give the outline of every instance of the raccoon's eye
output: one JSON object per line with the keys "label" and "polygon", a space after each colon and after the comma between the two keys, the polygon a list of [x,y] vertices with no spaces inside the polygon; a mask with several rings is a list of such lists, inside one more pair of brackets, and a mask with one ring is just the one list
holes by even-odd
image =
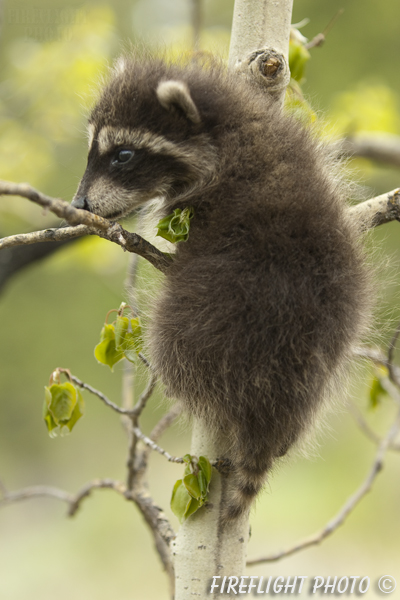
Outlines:
{"label": "raccoon's eye", "polygon": [[130,150],[125,150],[125,149],[117,152],[114,159],[112,160],[112,164],[114,165],[119,164],[123,164],[128,162],[132,159],[134,155],[134,151]]}

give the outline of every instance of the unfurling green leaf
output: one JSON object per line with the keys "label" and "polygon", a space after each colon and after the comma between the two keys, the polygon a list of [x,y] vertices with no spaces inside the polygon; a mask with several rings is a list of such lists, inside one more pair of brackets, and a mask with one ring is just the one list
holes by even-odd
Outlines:
{"label": "unfurling green leaf", "polygon": [[113,325],[105,324],[102,330],[99,344],[95,347],[94,354],[96,359],[101,363],[109,366],[113,371],[113,366],[123,358],[124,358],[124,353],[116,347],[115,334],[115,329]]}
{"label": "unfurling green leaf", "polygon": [[173,243],[176,243],[182,241],[187,241],[189,236],[190,222],[194,215],[194,210],[192,207],[188,207],[182,210],[178,208],[173,211],[173,213],[161,219],[157,225],[158,230],[157,235]]}
{"label": "unfurling green leaf", "polygon": [[115,344],[118,349],[123,347],[126,335],[128,331],[129,321],[128,317],[118,316],[114,327],[115,335]]}
{"label": "unfurling green leaf", "polygon": [[181,523],[200,508],[207,502],[208,498],[209,485],[212,477],[212,468],[210,462],[206,457],[202,456],[198,459],[190,454],[186,454],[183,458],[185,463],[184,478],[177,481],[174,487],[171,500],[171,508],[174,513],[179,519]]}
{"label": "unfurling green leaf", "polygon": [[192,513],[193,515],[202,505],[204,503],[200,501],[191,497],[188,505],[185,512],[184,517],[185,519],[189,517]]}
{"label": "unfurling green leaf", "polygon": [[200,470],[198,474],[198,484],[200,492],[201,497],[206,497],[208,490],[208,484],[205,476],[203,472]]}
{"label": "unfurling green leaf", "polygon": [[193,474],[189,474],[184,477],[183,480],[184,485],[186,488],[191,497],[196,499],[200,499],[201,495],[201,492],[199,483],[198,478],[197,476]]}
{"label": "unfurling green leaf", "polygon": [[142,331],[139,318],[131,318],[130,321],[131,331],[127,331],[124,338],[121,348],[124,353],[125,357],[131,362],[135,362],[137,356],[141,351],[143,346]]}
{"label": "unfurling green leaf", "polygon": [[306,39],[300,33],[300,37],[291,35],[289,46],[289,65],[291,77],[296,81],[301,84],[304,79],[306,65],[311,57],[309,52],[305,46]]}
{"label": "unfurling green leaf", "polygon": [[200,455],[198,463],[199,467],[205,478],[207,485],[208,486],[211,480],[212,474],[212,467],[210,461],[205,457]]}
{"label": "unfurling green leaf", "polygon": [[108,365],[113,371],[113,366],[125,357],[131,362],[135,362],[138,354],[142,349],[142,331],[139,318],[130,318],[118,315],[115,324],[105,324],[101,332],[100,341],[94,350],[95,357],[100,363]]}
{"label": "unfurling green leaf", "polygon": [[84,410],[84,402],[80,391],[73,386],[69,381],[62,384],[53,383],[53,384],[45,387],[45,399],[43,407],[43,416],[50,436],[54,437],[60,432],[64,434],[66,430],[71,431],[78,420],[83,416]]}
{"label": "unfurling green leaf", "polygon": [[375,409],[381,404],[382,396],[387,395],[386,391],[382,386],[380,378],[376,376],[372,381],[369,392],[369,402],[370,408]]}
{"label": "unfurling green leaf", "polygon": [[171,506],[172,512],[178,517],[180,524],[186,519],[185,515],[188,508],[190,504],[192,499],[183,483],[181,479],[175,482],[172,494],[171,502]]}

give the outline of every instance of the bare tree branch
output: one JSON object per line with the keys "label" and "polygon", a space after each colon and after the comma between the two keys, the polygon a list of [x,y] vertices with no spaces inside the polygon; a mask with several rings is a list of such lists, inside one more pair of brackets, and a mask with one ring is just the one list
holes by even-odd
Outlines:
{"label": "bare tree branch", "polygon": [[[144,408],[156,385],[157,379],[154,373],[152,374],[147,387],[140,398],[136,406],[132,409],[126,409],[119,406],[107,398],[102,392],[83,382],[75,376],[68,372],[67,372],[70,380],[83,389],[84,389],[95,395],[107,406],[118,413],[132,418],[133,422],[132,430],[136,437],[153,450],[164,456],[168,461],[172,462],[183,463],[183,458],[179,457],[175,457],[171,455],[143,433],[137,425],[137,420]],[[60,372],[64,372],[68,370],[59,369]],[[134,454],[134,451],[129,454]]]}
{"label": "bare tree branch", "polygon": [[133,431],[136,437],[139,439],[150,448],[165,457],[169,462],[173,462],[183,464],[184,462],[183,457],[175,457],[169,454],[169,453],[159,446],[152,440],[144,434],[142,432],[138,427],[133,427]]}
{"label": "bare tree branch", "polygon": [[8,492],[3,483],[1,486],[0,506],[33,498],[36,497],[51,497],[65,502],[71,505],[74,500],[74,496],[66,491],[53,487],[54,486],[36,485],[12,492]]}
{"label": "bare tree branch", "polygon": [[400,167],[400,136],[385,134],[374,135],[372,134],[360,134],[354,137],[347,137],[342,143],[342,148],[344,153],[352,157],[362,157],[397,167]]}
{"label": "bare tree branch", "polygon": [[320,544],[323,540],[334,532],[346,519],[366,494],[370,491],[377,476],[383,467],[383,461],[387,451],[400,431],[400,411],[395,421],[384,438],[379,445],[375,458],[369,473],[365,480],[355,493],[350,497],[339,512],[325,527],[315,534],[305,539],[291,547],[275,554],[250,560],[247,563],[248,566],[267,562],[271,562],[279,560],[311,546]]}
{"label": "bare tree branch", "polygon": [[180,404],[176,403],[169,412],[164,415],[153,429],[151,432],[149,437],[156,442],[161,436],[173,423],[176,419],[182,412],[182,407]]}
{"label": "bare tree branch", "polygon": [[200,36],[202,25],[202,0],[191,0],[191,9],[192,17],[191,19],[193,35],[193,51],[195,52],[199,51],[200,47]]}
{"label": "bare tree branch", "polygon": [[146,388],[141,395],[138,400],[134,408],[130,411],[130,415],[135,416],[140,416],[153,392],[156,386],[157,382],[157,378],[156,374],[152,371]]}
{"label": "bare tree branch", "polygon": [[[130,416],[122,415],[122,423],[128,433],[129,439],[128,447],[126,496],[132,498],[145,520],[154,538],[155,546],[169,579],[171,596],[174,597],[175,576],[170,547],[170,542],[175,538],[175,534],[161,509],[157,507],[148,492],[147,471],[147,452],[150,453],[151,449],[145,445],[138,451],[138,438],[134,431],[134,427],[139,427],[139,418],[154,390],[157,380],[155,373],[146,357],[141,352],[138,357],[150,372],[149,382],[134,407],[134,392],[133,388],[134,366],[129,361],[125,361],[123,377],[123,383],[122,404],[124,409],[130,411]],[[135,289],[139,260],[139,254],[131,254],[125,284],[130,300],[130,304],[135,315],[139,315],[139,308]],[[141,233],[143,220],[143,212],[139,218],[138,228]]]}
{"label": "bare tree branch", "polygon": [[389,192],[363,202],[351,208],[350,212],[358,218],[359,218],[365,229],[365,230],[396,220],[400,220],[400,188],[398,188]]}
{"label": "bare tree branch", "polygon": [[151,369],[152,368],[151,364],[147,358],[140,352],[139,352],[138,356],[139,358],[146,367]]}
{"label": "bare tree branch", "polygon": [[69,506],[68,515],[73,516],[77,511],[83,499],[89,496],[93,489],[107,488],[112,489],[125,496],[126,488],[123,483],[109,479],[97,479],[85,485],[75,496],[61,489],[50,486],[40,485],[27,487],[17,491],[12,492],[8,492],[3,483],[1,487],[0,506],[25,500],[28,500],[37,497],[49,497],[66,502]]}
{"label": "bare tree branch", "polygon": [[2,180],[0,180],[0,195],[13,195],[23,197],[28,199],[44,208],[49,210],[61,218],[66,220],[71,225],[76,225],[83,224],[101,231],[107,232],[113,224],[111,222],[88,211],[77,209],[70,204],[60,199],[50,197],[25,183],[19,184]]}
{"label": "bare tree branch", "polygon": [[387,367],[389,372],[389,376],[392,381],[396,384],[396,376],[393,363],[395,350],[400,333],[400,322],[396,328],[395,332],[390,341],[387,352]]}
{"label": "bare tree branch", "polygon": [[[353,354],[361,358],[367,359],[378,365],[388,368],[388,359],[384,353],[378,348],[361,347],[353,349]],[[396,386],[400,388],[400,367],[392,364],[392,372],[393,382]]]}
{"label": "bare tree branch", "polygon": [[66,240],[30,245],[32,246],[21,245],[5,248],[0,252],[0,292],[10,278],[21,270],[33,263],[48,257],[61,248],[74,242],[75,239],[68,237]]}
{"label": "bare tree branch", "polygon": [[[114,411],[131,418],[132,418],[135,423],[144,408],[147,401],[151,395],[155,387],[157,379],[153,373],[146,389],[140,398],[136,406],[132,409],[126,409],[119,406],[107,398],[102,392],[83,382],[73,375],[68,373],[69,378],[80,387],[97,396],[105,404]],[[136,437],[142,441],[146,445],[153,450],[164,456],[169,462],[184,463],[183,458],[179,457],[175,457],[171,455],[142,432],[138,426],[134,424],[132,430]]]}
{"label": "bare tree branch", "polygon": [[400,392],[398,388],[394,382],[389,378],[391,377],[381,377],[379,380],[382,387],[391,398],[400,406]]}
{"label": "bare tree branch", "polygon": [[[7,194],[20,195],[29,199],[52,211],[60,217],[77,226],[58,229],[51,229],[25,234],[21,234],[0,239],[0,249],[18,245],[35,243],[41,241],[59,241],[82,235],[98,235],[121,246],[125,250],[136,253],[150,262],[164,273],[171,263],[171,257],[161,252],[137,234],[126,231],[118,224],[83,210],[78,209],[59,199],[50,198],[26,184],[16,184],[0,180],[0,194]],[[367,228],[374,227],[395,220],[400,220],[400,187],[389,192],[361,203],[351,208],[351,213],[358,216]]]}
{"label": "bare tree branch", "polygon": [[307,50],[317,47],[321,46],[325,41],[327,35],[337,20],[343,13],[345,9],[339,9],[332,19],[330,21],[323,31],[315,36],[311,41],[304,45]]}
{"label": "bare tree branch", "polygon": [[[372,441],[377,444],[382,443],[383,439],[372,430],[367,422],[364,418],[360,410],[351,402],[349,402],[348,405],[349,410],[356,421],[360,428],[367,437]],[[388,449],[395,451],[400,451],[400,444],[394,441],[389,444]]]}
{"label": "bare tree branch", "polygon": [[[387,368],[389,372],[389,377],[381,377],[380,380],[382,386],[385,390],[393,399],[396,403],[400,405],[400,367],[392,364],[391,363],[392,358],[388,358],[381,350],[373,348],[357,348],[352,352],[362,358],[366,358],[376,364]],[[392,355],[391,345],[396,335],[394,335],[388,349],[388,357]]]}
{"label": "bare tree branch", "polygon": [[116,481],[111,479],[99,479],[88,483],[80,490],[73,500],[71,504],[68,512],[69,516],[74,516],[80,507],[82,501],[89,496],[94,489],[112,489],[125,497],[129,499],[126,495],[126,486],[121,482]]}
{"label": "bare tree branch", "polygon": [[[81,228],[79,235],[95,234],[121,246],[124,250],[136,253],[144,258],[164,273],[170,264],[171,259],[169,255],[163,253],[139,235],[127,231],[120,225],[84,210],[75,208],[70,204],[60,199],[54,199],[40,192],[27,184],[17,184],[0,180],[0,195],[17,195],[28,199],[51,211],[59,217],[64,219],[71,225],[84,225],[90,230]],[[61,230],[48,230],[34,234],[23,234],[0,240],[0,249],[16,245],[33,243],[43,241],[53,241],[67,238],[66,227]],[[71,237],[76,237],[76,231],[73,231]]]}
{"label": "bare tree branch", "polygon": [[0,238],[0,250],[17,246],[49,242],[60,242],[69,240],[77,237],[81,237],[85,235],[97,235],[97,233],[85,225],[78,225],[74,227],[69,227],[55,228],[9,236],[4,238]]}
{"label": "bare tree branch", "polygon": [[136,482],[135,489],[130,490],[126,493],[126,497],[133,500],[143,516],[153,535],[156,548],[167,574],[169,578],[171,596],[174,597],[175,574],[170,547],[171,543],[175,538],[175,533],[161,508],[157,506],[147,492],[144,485],[139,488]]}
{"label": "bare tree branch", "polygon": [[[59,241],[82,235],[97,235],[117,244],[125,250],[138,254],[150,262],[158,269],[165,272],[171,263],[171,257],[163,253],[137,234],[126,231],[118,224],[83,210],[74,207],[60,199],[55,199],[45,195],[26,184],[16,184],[0,180],[0,194],[20,195],[29,199],[52,211],[60,217],[77,226],[58,229],[51,229],[25,234],[21,234],[0,239],[0,249],[25,244],[30,244],[42,241]],[[400,220],[400,188],[359,204],[349,210],[360,219],[366,229],[395,220]]]}
{"label": "bare tree branch", "polygon": [[[68,376],[75,384],[84,389],[95,395],[105,404],[110,408],[116,412],[123,415],[129,416],[133,416],[137,413],[130,409],[126,409],[119,406],[107,398],[103,393],[89,385],[83,382],[75,376],[68,372]],[[62,368],[58,370],[63,371]]]}
{"label": "bare tree branch", "polygon": [[[303,540],[297,544],[287,549],[272,555],[248,561],[248,565],[261,564],[259,563],[276,561],[288,556],[313,545],[319,544],[342,524],[366,494],[370,491],[377,476],[383,467],[383,460],[388,450],[400,451],[400,444],[395,441],[400,432],[400,410],[395,421],[384,438],[380,439],[370,428],[356,407],[350,403],[350,409],[364,433],[379,446],[372,466],[368,475],[365,480],[355,493],[350,497],[339,512],[325,527],[315,534]],[[354,348],[354,354],[372,361],[388,368],[390,378],[384,377],[380,379],[382,387],[389,393],[396,402],[400,405],[400,369],[392,364],[394,350],[400,330],[399,324],[389,345],[387,358],[381,350],[365,348]]]}
{"label": "bare tree branch", "polygon": [[132,413],[129,419],[128,429],[129,435],[129,444],[127,466],[128,470],[127,481],[127,488],[132,490],[138,469],[143,471],[147,465],[144,457],[140,457],[140,460],[137,460],[137,444],[139,437],[134,429],[139,430],[139,418],[146,405],[147,402],[154,390],[157,380],[153,370],[147,387],[140,397],[135,407],[132,409]]}
{"label": "bare tree branch", "polygon": [[124,497],[129,501],[133,501],[145,516],[146,520],[151,526],[152,531],[156,533],[168,546],[175,535],[167,520],[159,507],[158,508],[148,494],[143,490],[141,492],[137,491],[127,490],[125,483],[110,479],[96,479],[86,484],[78,493],[74,495],[55,487],[42,485],[32,486],[13,492],[8,492],[3,483],[0,483],[0,507],[13,503],[38,497],[50,497],[65,502],[69,505],[68,516],[74,516],[79,508],[83,500],[89,496],[94,489],[112,489]]}

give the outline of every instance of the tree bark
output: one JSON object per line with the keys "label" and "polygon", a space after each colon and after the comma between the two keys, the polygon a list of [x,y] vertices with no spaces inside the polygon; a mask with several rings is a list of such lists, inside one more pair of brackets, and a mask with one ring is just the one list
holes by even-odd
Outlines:
{"label": "tree bark", "polygon": [[288,59],[292,8],[293,0],[282,0],[278,2],[274,0],[235,0],[229,57],[229,68],[244,72],[261,82],[267,87],[269,93],[283,104],[286,88],[290,80],[290,75]]}
{"label": "tree bark", "polygon": [[[238,576],[244,572],[246,561],[246,551],[249,534],[249,523],[247,515],[234,522],[230,528],[221,528],[220,517],[221,509],[224,502],[224,478],[213,468],[213,477],[208,505],[190,517],[180,528],[172,545],[176,577],[176,600],[187,599],[189,595],[202,600],[214,598],[214,594],[209,594],[213,576]],[[211,436],[201,422],[194,421],[191,453],[196,456],[206,455],[212,463],[221,456],[221,449],[217,439]]]}

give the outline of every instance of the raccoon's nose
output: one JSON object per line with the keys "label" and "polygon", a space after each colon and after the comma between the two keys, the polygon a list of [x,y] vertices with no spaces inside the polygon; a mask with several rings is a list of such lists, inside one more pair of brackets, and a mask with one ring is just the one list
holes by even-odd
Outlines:
{"label": "raccoon's nose", "polygon": [[80,196],[72,200],[71,205],[78,209],[82,209],[90,212],[89,204],[86,196]]}

